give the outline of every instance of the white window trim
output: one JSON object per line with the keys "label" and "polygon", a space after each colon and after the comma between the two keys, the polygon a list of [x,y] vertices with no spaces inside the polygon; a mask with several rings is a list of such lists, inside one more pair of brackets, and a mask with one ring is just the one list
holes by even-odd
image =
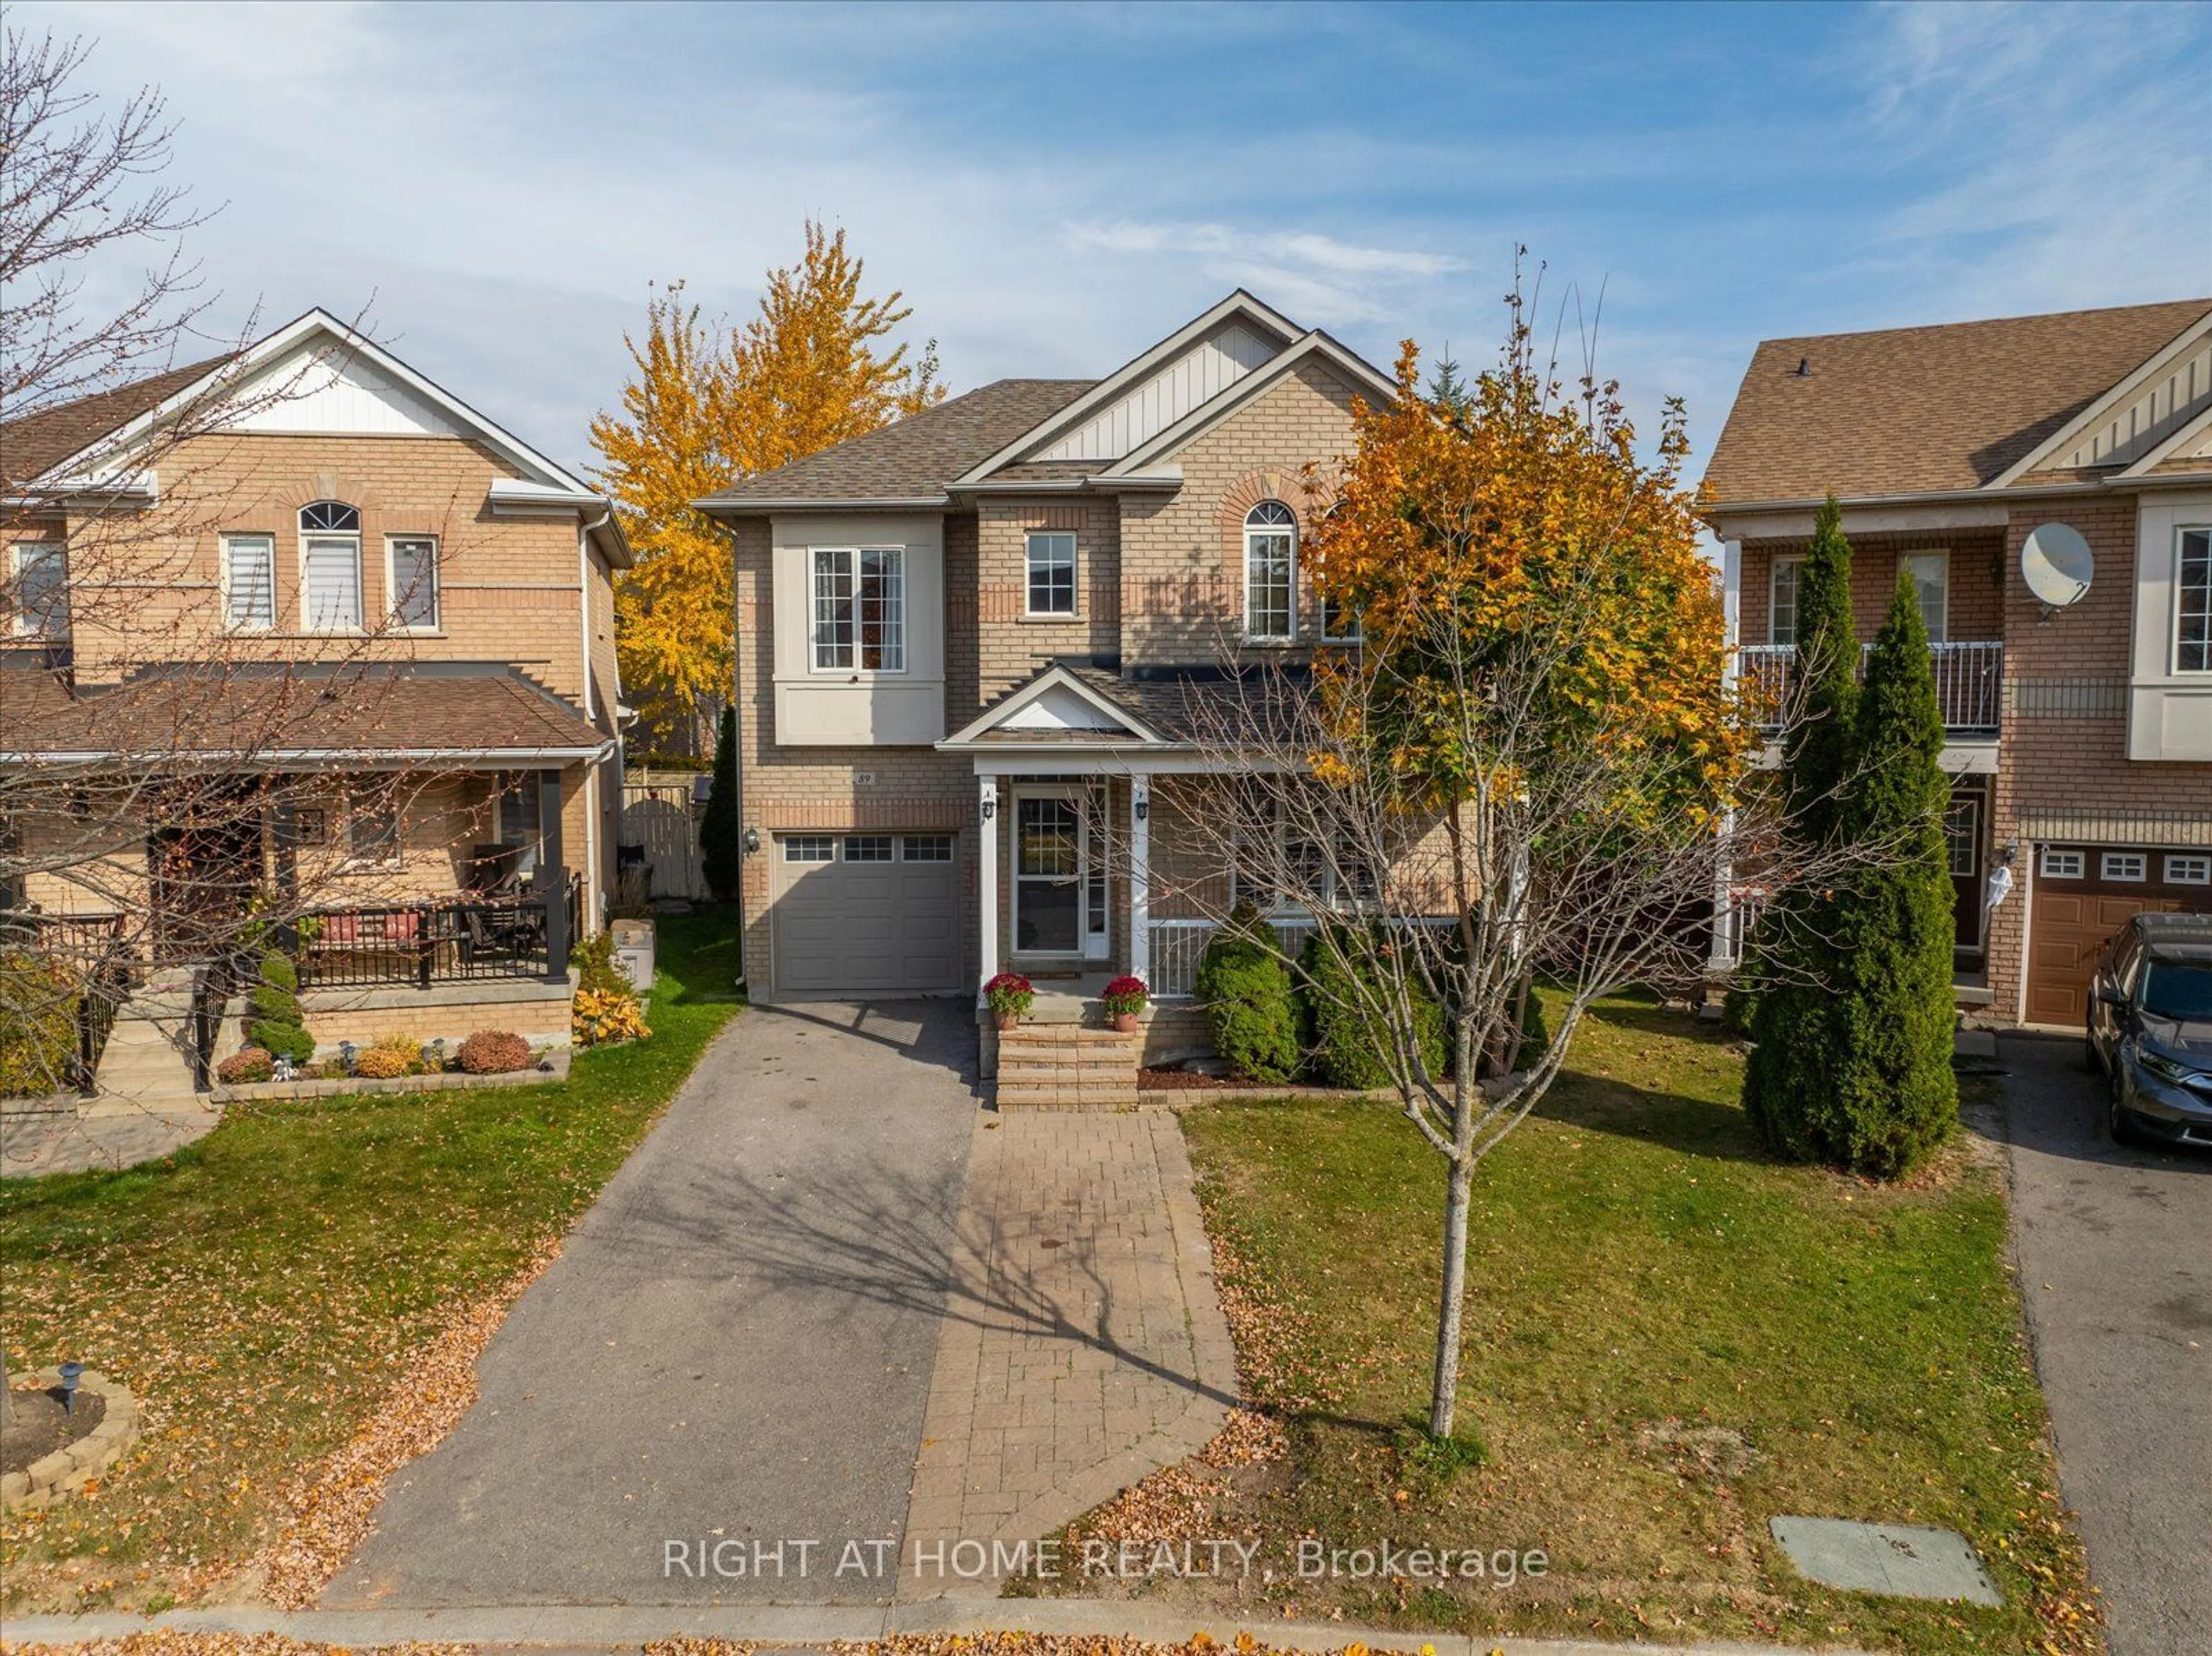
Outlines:
{"label": "white window trim", "polygon": [[[361,636],[365,634],[368,612],[363,576],[362,537],[359,531],[301,530],[297,538],[297,574],[300,599],[300,633],[330,636]],[[357,623],[351,626],[319,624],[314,617],[308,575],[308,548],[310,542],[343,542],[352,543]]]}
{"label": "white window trim", "polygon": [[[1250,512],[1259,509],[1257,501],[1248,512],[1243,528],[1243,627],[1244,641],[1252,645],[1294,645],[1298,636],[1298,572],[1302,537],[1294,510],[1289,525],[1255,525],[1249,521]],[[1253,587],[1252,573],[1255,537],[1275,537],[1286,534],[1290,540],[1289,567],[1286,573],[1285,628],[1282,633],[1261,633],[1253,630]]]}
{"label": "white window trim", "polygon": [[[388,621],[393,631],[416,635],[435,635],[443,632],[442,588],[442,543],[439,536],[427,533],[387,532],[385,536],[384,587]],[[396,575],[396,545],[401,542],[426,543],[430,546],[431,573],[431,619],[426,623],[410,623],[400,621],[398,609],[402,591]]]}
{"label": "white window trim", "polygon": [[[866,682],[878,678],[903,678],[909,676],[911,584],[907,546],[842,544],[805,548],[806,657],[810,676],[835,676]],[[866,553],[897,558],[899,600],[897,637],[901,665],[896,668],[869,668],[860,665],[860,630],[858,610],[860,575],[859,559]],[[816,585],[817,560],[826,554],[851,558],[854,611],[852,644],[853,663],[847,666],[820,665],[819,617]]]}
{"label": "white window trim", "polygon": [[2206,668],[2184,668],[2180,658],[2180,626],[2182,616],[2182,561],[2185,537],[2192,533],[2203,534],[2212,539],[2212,524],[2178,524],[2173,537],[2172,596],[2168,628],[2168,671],[2177,676],[2212,673],[2212,656],[2209,656]]}
{"label": "white window trim", "polygon": [[[1943,571],[1943,604],[1940,633],[1931,630],[1929,635],[1931,642],[1941,644],[1948,642],[1948,609],[1950,592],[1949,579],[1951,555],[1948,549],[1929,548],[1905,551],[1898,555],[1896,567],[1900,573],[1905,569],[1909,561],[1916,559],[1933,559],[1941,561]],[[1918,597],[1916,583],[1916,602]]]}
{"label": "white window trim", "polygon": [[[228,531],[219,535],[219,561],[218,580],[223,632],[232,634],[257,635],[276,632],[278,605],[276,586],[276,535],[270,531]],[[256,542],[265,543],[268,555],[270,591],[269,618],[265,623],[242,622],[233,620],[231,556],[234,543]]]}
{"label": "white window trim", "polygon": [[[2163,870],[2164,882],[2169,884],[2212,884],[2212,853],[2179,853],[2165,855]],[[2177,872],[2178,869],[2192,863],[2202,871],[2195,873]]]}
{"label": "white window trim", "polygon": [[[2040,877],[2047,878],[2077,880],[2087,877],[2087,852],[2079,849],[2045,846],[2040,853],[2039,870]],[[2058,858],[2071,858],[2075,864],[2071,870],[2054,865]]]}
{"label": "white window trim", "polygon": [[[1802,569],[1802,566],[1808,561],[1806,554],[1778,555],[1770,561],[1767,592],[1766,640],[1770,647],[1782,646],[1795,646],[1799,608],[1802,602],[1802,590],[1793,592],[1791,636],[1786,639],[1779,635],[1777,628],[1778,592],[1780,574],[1785,567]],[[1802,587],[1802,573],[1796,579]]]}
{"label": "white window trim", "polygon": [[[2100,854],[2099,877],[2105,882],[2135,883],[2148,883],[2149,876],[2149,860],[2148,853],[2108,852]],[[2113,864],[2131,858],[2139,866],[2139,871],[2131,875],[2114,871]]]}
{"label": "white window trim", "polygon": [[[14,612],[9,618],[9,633],[14,638],[57,640],[69,637],[67,554],[65,540],[34,539],[11,543],[9,569],[15,595]],[[30,610],[23,602],[23,570],[34,555],[52,555],[63,561],[63,616],[60,626],[52,628],[33,626]]]}
{"label": "white window trim", "polygon": [[[1060,530],[1030,530],[1024,534],[1023,589],[1024,597],[1023,616],[1024,619],[1060,622],[1081,620],[1081,546],[1076,531]],[[1069,548],[1070,596],[1068,609],[1040,610],[1031,606],[1034,594],[1032,550],[1035,543],[1041,538],[1066,539]]]}

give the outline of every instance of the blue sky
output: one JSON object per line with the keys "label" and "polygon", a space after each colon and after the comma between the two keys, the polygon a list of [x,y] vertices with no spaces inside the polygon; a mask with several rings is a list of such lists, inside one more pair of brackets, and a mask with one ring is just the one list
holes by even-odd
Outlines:
{"label": "blue sky", "polygon": [[2212,294],[2212,137],[2202,98],[2212,58],[2212,7],[2168,5],[1270,7],[146,6],[22,0],[11,21],[99,38],[87,84],[115,93],[159,81],[181,126],[173,173],[220,215],[192,237],[223,326],[281,321],[313,304],[356,315],[413,364],[556,457],[584,458],[590,414],[615,401],[650,282],[682,278],[709,311],[749,311],[763,269],[793,259],[807,214],[847,227],[878,288],[902,287],[956,390],[1007,374],[1102,374],[1238,284],[1387,365],[1403,335],[1474,361],[1492,349],[1516,243],[1547,264],[1547,293],[1606,291],[1600,358],[1644,411],[1669,392],[1687,397],[1702,458],[1757,339]]}

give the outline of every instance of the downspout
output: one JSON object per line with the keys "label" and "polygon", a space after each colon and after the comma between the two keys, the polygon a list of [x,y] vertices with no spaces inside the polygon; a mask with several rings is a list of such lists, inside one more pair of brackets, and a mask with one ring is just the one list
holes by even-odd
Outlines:
{"label": "downspout", "polygon": [[[744,920],[744,876],[743,837],[746,826],[744,784],[743,713],[741,688],[743,683],[742,573],[738,566],[738,541],[733,527],[726,524],[731,550],[732,580],[732,672],[730,690],[732,722],[732,762],[734,791],[739,819],[740,850],[739,927],[740,944],[737,987],[748,987],[742,937]],[[771,543],[771,578],[773,567],[773,547]]]}
{"label": "downspout", "polygon": [[[586,923],[594,936],[599,930],[605,896],[597,841],[600,766],[588,765],[586,769],[585,851],[587,873],[586,891],[592,900],[585,905]],[[592,531],[606,525],[613,514],[611,504],[595,521],[583,522],[580,513],[579,550],[580,643],[584,707],[587,719],[595,719],[589,621],[589,538]]]}

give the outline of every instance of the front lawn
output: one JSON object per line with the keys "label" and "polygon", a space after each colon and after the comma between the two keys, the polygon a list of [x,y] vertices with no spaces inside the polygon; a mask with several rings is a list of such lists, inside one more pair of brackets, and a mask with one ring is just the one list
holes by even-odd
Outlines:
{"label": "front lawn", "polygon": [[[1737,1104],[1742,1065],[1734,1043],[1714,1027],[1622,998],[1586,1027],[1553,1096],[1478,1174],[1461,1420],[1488,1444],[1489,1465],[1449,1477],[1418,1451],[1431,1356],[1442,1165],[1389,1106],[1307,1101],[1199,1108],[1183,1118],[1227,1283],[1265,1314],[1239,1318],[1278,1350],[1243,1355],[1290,1424],[1288,1463],[1231,1474],[1200,1528],[1211,1535],[1257,1532],[1279,1556],[1301,1535],[1337,1544],[1542,1549],[1549,1574],[1511,1586],[1277,1581],[1267,1595],[1295,1613],[1514,1634],[1768,1639],[1936,1652],[2095,1649],[2079,1550],[2059,1520],[2041,1397],[2024,1350],[1999,1178],[1988,1147],[1964,1139],[1912,1188],[1895,1191],[1766,1160]],[[1797,1578],[1767,1537],[1776,1514],[1838,1516],[1953,1526],[1980,1550],[2010,1607],[1996,1611],[1835,1593]]]}
{"label": "front lawn", "polygon": [[235,1107],[217,1131],[170,1159],[120,1173],[69,1174],[0,1184],[0,1325],[11,1371],[72,1357],[127,1381],[144,1405],[148,1435],[94,1490],[0,1524],[0,1608],[9,1611],[165,1605],[235,1567],[284,1520],[290,1489],[360,1430],[404,1377],[411,1357],[459,1307],[495,1289],[569,1224],[635,1145],[737,1007],[738,928],[732,911],[704,908],[661,919],[649,1040],[579,1054],[565,1083]]}

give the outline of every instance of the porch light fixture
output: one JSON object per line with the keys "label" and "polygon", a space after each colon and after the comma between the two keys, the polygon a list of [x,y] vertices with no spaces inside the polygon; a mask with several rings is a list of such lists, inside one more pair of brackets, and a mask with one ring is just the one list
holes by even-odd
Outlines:
{"label": "porch light fixture", "polygon": [[1137,795],[1132,803],[1135,820],[1141,822],[1147,820],[1149,813],[1149,800],[1147,795]]}
{"label": "porch light fixture", "polygon": [[981,821],[988,823],[993,820],[995,815],[996,803],[995,798],[985,798],[980,803],[980,816]]}
{"label": "porch light fixture", "polygon": [[757,828],[749,826],[744,831],[743,838],[743,849],[746,855],[757,854],[761,849],[761,838]]}

